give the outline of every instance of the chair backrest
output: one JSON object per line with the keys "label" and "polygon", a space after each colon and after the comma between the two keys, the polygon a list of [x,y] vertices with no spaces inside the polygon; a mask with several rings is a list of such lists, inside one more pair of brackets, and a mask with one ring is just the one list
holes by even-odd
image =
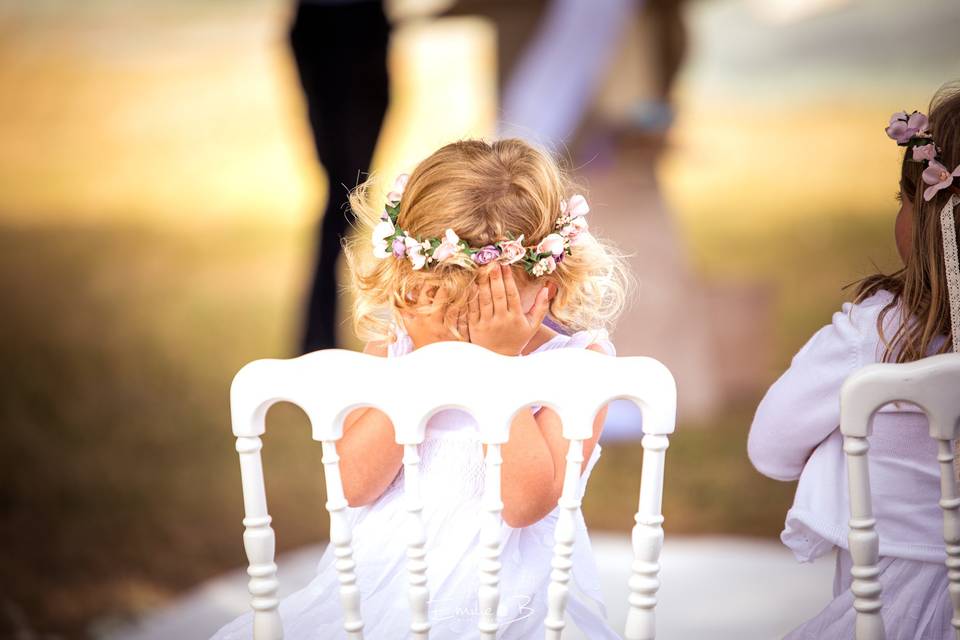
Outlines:
{"label": "chair backrest", "polygon": [[960,508],[954,461],[954,449],[951,441],[957,439],[960,431],[960,354],[950,353],[902,364],[875,364],[867,366],[853,374],[845,381],[841,393],[841,426],[847,463],[850,499],[849,546],[853,561],[851,586],[856,612],[856,640],[884,640],[885,633],[881,615],[881,586],[878,578],[879,540],[873,516],[867,458],[873,418],[879,408],[893,402],[907,402],[919,406],[927,416],[930,436],[938,441],[938,458],[941,475],[941,505],[944,516],[944,530],[950,595],[954,609],[952,624],[960,637]]}
{"label": "chair backrest", "polygon": [[[501,524],[501,445],[507,441],[513,415],[533,403],[550,407],[561,416],[563,436],[569,441],[548,595],[545,637],[561,638],[576,527],[574,518],[581,501],[579,482],[584,440],[591,438],[595,413],[611,399],[629,399],[640,407],[643,420],[643,462],[639,502],[632,535],[634,553],[625,636],[630,640],[653,639],[660,552],[663,541],[661,508],[665,451],[675,425],[676,387],[671,373],[658,361],[643,357],[611,357],[582,349],[556,349],[520,358],[505,357],[468,343],[448,342],[433,344],[401,358],[385,358],[343,350],[320,351],[289,360],[259,360],[248,364],[235,375],[231,390],[232,425],[240,458],[245,514],[244,542],[249,564],[251,603],[254,613],[254,638],[272,640],[283,637],[278,605],[274,534],[267,509],[260,452],[266,412],[273,403],[284,400],[300,406],[310,419],[313,439],[322,443],[331,544],[335,546],[345,629],[349,638],[362,638],[363,623],[337,453],[345,415],[359,407],[376,407],[388,415],[394,424],[397,443],[403,445],[404,495],[411,522],[407,561],[412,638],[429,637],[427,563],[421,508],[418,444],[423,442],[427,420],[440,409],[457,408],[470,413],[479,425],[480,440],[487,445],[482,515],[479,601],[481,639],[495,639],[499,598],[499,535]],[[463,385],[461,376],[436,375],[452,362],[470,362],[472,370],[498,372]],[[570,372],[562,385],[550,371]]]}

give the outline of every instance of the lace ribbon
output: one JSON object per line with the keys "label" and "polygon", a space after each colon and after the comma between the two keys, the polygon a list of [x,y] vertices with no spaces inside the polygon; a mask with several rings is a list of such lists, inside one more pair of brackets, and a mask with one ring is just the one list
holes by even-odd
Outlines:
{"label": "lace ribbon", "polygon": [[960,259],[958,259],[958,249],[954,215],[954,207],[960,203],[960,196],[952,195],[941,211],[940,217],[946,275],[951,322],[951,334],[954,352],[960,353]]}

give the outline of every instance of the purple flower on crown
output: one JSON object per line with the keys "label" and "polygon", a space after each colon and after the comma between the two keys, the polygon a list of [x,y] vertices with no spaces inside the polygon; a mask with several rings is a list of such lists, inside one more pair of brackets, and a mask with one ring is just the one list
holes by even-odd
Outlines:
{"label": "purple flower on crown", "polygon": [[472,258],[475,263],[479,265],[485,265],[499,258],[502,252],[499,248],[493,245],[486,245],[473,254]]}
{"label": "purple flower on crown", "polygon": [[393,240],[392,247],[392,252],[394,257],[401,258],[405,256],[406,252],[406,243],[402,237],[397,237]]}
{"label": "purple flower on crown", "polygon": [[915,161],[933,161],[936,157],[936,148],[933,143],[914,147],[912,153],[912,159]]}
{"label": "purple flower on crown", "polygon": [[909,115],[902,111],[893,114],[890,119],[888,127],[885,130],[888,136],[896,141],[900,145],[906,145],[915,135],[924,133],[928,125],[928,119],[926,115],[920,112],[916,111]]}

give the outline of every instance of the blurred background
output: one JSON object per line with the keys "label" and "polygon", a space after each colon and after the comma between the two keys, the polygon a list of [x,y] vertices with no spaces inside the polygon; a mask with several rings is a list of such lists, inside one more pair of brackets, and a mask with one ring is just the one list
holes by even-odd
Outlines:
{"label": "blurred background", "polygon": [[[162,606],[202,581],[245,564],[241,543],[242,502],[227,401],[230,378],[248,360],[299,354],[319,217],[331,196],[341,208],[345,184],[329,184],[317,157],[288,34],[297,5],[279,0],[123,0],[0,2],[0,359],[6,371],[0,393],[0,549],[0,638],[83,638]],[[614,337],[621,353],[654,355],[676,371],[682,404],[678,431],[669,449],[664,510],[666,535],[723,535],[776,540],[795,487],[757,475],[745,456],[746,435],[756,403],[793,354],[847,296],[843,286],[877,270],[898,267],[892,237],[900,151],[882,134],[891,111],[923,109],[938,85],[960,77],[960,4],[945,0],[690,0],[595,3],[583,18],[586,0],[398,0],[388,4],[390,100],[370,169],[391,179],[437,147],[460,137],[520,134],[546,144],[570,165],[590,196],[592,227],[627,249],[639,288]],[[264,455],[272,514],[281,552],[325,539],[320,452],[297,409],[280,406],[270,412]],[[629,531],[640,477],[640,444],[629,437],[607,440],[583,507],[592,531]],[[347,322],[338,328],[341,345],[357,347]]]}

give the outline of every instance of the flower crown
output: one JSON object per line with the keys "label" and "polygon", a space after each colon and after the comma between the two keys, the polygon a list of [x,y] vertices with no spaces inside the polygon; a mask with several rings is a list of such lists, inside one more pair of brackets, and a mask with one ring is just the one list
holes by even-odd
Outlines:
{"label": "flower crown", "polygon": [[928,116],[915,110],[909,116],[904,110],[893,114],[885,131],[890,138],[896,141],[899,146],[906,147],[911,160],[925,163],[926,167],[922,174],[923,181],[927,186],[923,195],[925,201],[931,201],[940,190],[951,187],[955,179],[960,176],[960,164],[951,171],[943,164],[939,155],[941,150],[936,144],[928,130]]}
{"label": "flower crown", "polygon": [[538,277],[553,273],[565,256],[571,254],[571,247],[588,234],[588,224],[585,217],[590,209],[584,197],[578,194],[561,202],[560,212],[554,226],[555,231],[547,235],[537,245],[524,245],[524,235],[495,242],[478,248],[472,247],[458,237],[452,229],[447,229],[442,238],[415,238],[397,226],[401,198],[409,178],[408,174],[402,174],[396,180],[392,191],[387,195],[385,211],[372,233],[373,256],[381,259],[391,257],[409,260],[414,270],[420,270],[430,265],[444,262],[459,254],[467,255],[476,265],[484,265],[495,261],[506,265],[520,263],[531,276]]}

